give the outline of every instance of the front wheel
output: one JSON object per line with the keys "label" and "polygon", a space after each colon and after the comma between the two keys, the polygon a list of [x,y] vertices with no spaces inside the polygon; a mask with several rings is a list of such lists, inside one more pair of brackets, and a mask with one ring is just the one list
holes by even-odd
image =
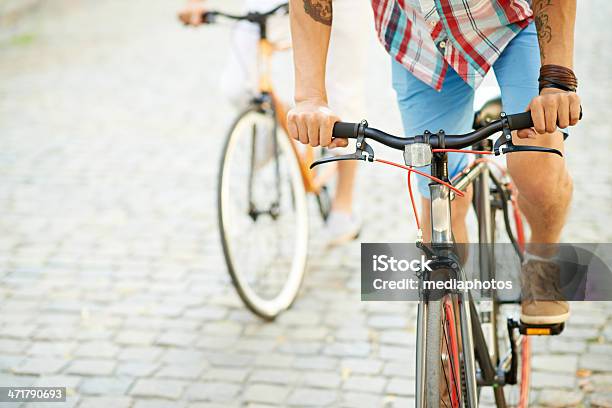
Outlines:
{"label": "front wheel", "polygon": [[230,131],[223,151],[218,181],[218,218],[224,255],[232,281],[241,299],[250,310],[266,319],[272,319],[292,304],[298,293],[306,267],[308,240],[308,227],[306,195],[298,161],[292,142],[278,126],[273,113],[250,109],[240,116]]}
{"label": "front wheel", "polygon": [[427,408],[436,408],[445,407],[460,408],[465,398],[465,388],[462,380],[464,376],[458,320],[457,315],[457,295],[446,295],[440,300],[428,302],[427,311],[426,341],[425,374],[426,404]]}

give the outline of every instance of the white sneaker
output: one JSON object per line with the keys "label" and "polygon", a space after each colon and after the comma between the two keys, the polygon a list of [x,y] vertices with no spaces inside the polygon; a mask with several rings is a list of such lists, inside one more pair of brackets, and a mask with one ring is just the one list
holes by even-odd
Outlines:
{"label": "white sneaker", "polygon": [[326,240],[326,246],[328,249],[356,239],[359,235],[361,230],[361,223],[354,215],[344,212],[336,211],[332,211],[329,215],[322,233]]}

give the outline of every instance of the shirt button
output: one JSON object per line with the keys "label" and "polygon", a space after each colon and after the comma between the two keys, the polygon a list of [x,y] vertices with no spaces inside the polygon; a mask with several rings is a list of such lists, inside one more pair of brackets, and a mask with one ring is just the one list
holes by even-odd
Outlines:
{"label": "shirt button", "polygon": [[446,45],[446,41],[442,41],[439,43],[439,47],[443,49],[444,49]]}

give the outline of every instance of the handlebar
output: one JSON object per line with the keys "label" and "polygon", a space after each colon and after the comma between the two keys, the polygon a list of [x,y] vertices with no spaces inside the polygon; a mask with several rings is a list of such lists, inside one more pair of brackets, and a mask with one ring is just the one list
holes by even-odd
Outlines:
{"label": "handlebar", "polygon": [[266,12],[250,12],[243,15],[239,15],[227,13],[219,11],[206,11],[202,16],[203,23],[210,24],[215,22],[217,17],[223,17],[229,19],[238,21],[243,20],[248,21],[254,23],[264,23],[267,18],[277,13],[282,10],[285,14],[288,13],[289,7],[289,3],[283,3]]}
{"label": "handlebar", "polygon": [[[406,138],[394,136],[370,127],[365,127],[363,130],[365,138],[373,140],[395,149],[400,150],[404,150],[406,145],[417,143],[427,143],[433,148],[448,148],[461,149],[472,145],[489,137],[503,129],[505,122],[510,130],[517,130],[532,127],[533,123],[530,112],[525,112],[517,114],[505,116],[498,120],[492,122],[484,127],[467,134],[461,135],[447,135],[438,133],[436,134],[426,132],[422,135]],[[337,122],[333,127],[333,138],[357,138],[359,134],[360,123]]]}

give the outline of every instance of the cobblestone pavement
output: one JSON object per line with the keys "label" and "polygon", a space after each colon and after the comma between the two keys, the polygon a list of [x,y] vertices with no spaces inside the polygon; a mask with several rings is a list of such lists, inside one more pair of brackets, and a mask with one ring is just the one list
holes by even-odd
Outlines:
{"label": "cobblestone pavement", "polygon": [[[295,405],[365,407],[414,405],[414,306],[401,303],[359,302],[358,243],[312,258],[302,293],[294,307],[273,323],[263,323],[244,310],[229,282],[217,236],[214,196],[218,150],[233,109],[213,96],[230,39],[228,27],[211,27],[198,31],[181,28],[172,17],[179,1],[59,0],[45,3],[28,19],[0,31],[0,386],[45,385],[68,386],[68,407],[213,407]],[[612,10],[607,0],[580,1],[578,29],[577,68],[585,110],[585,120],[568,141],[568,158],[575,180],[575,201],[564,239],[573,242],[610,242],[612,185],[610,105],[612,98],[609,69],[612,53],[605,40],[612,37],[612,26],[605,20]],[[612,305],[602,303],[577,305],[562,337],[536,339],[533,387],[536,406],[612,406]],[[361,173],[377,183],[359,186],[359,204],[366,221],[363,241],[404,241],[413,238],[414,226],[407,216],[405,195],[392,196],[389,191],[403,191],[404,175],[371,167]],[[371,98],[371,122],[398,131],[398,117],[388,84],[387,59],[373,42],[372,90],[385,89]],[[321,224],[312,217],[315,238]]]}

